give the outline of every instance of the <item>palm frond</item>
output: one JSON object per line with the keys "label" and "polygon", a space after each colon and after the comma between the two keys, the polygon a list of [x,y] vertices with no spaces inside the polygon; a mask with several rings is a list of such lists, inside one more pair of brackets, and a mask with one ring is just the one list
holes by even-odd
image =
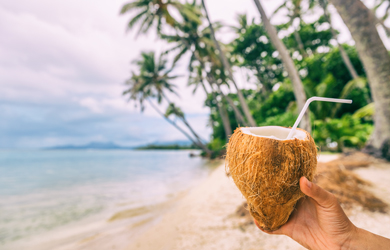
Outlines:
{"label": "palm frond", "polygon": [[354,118],[358,118],[361,119],[367,117],[373,117],[373,116],[375,113],[375,108],[374,103],[369,103],[369,104],[357,110],[353,115]]}
{"label": "palm frond", "polygon": [[121,11],[120,9],[120,14],[124,14],[125,13],[134,10],[132,9],[145,8],[149,8],[149,3],[144,3],[149,1],[141,1],[143,0],[139,1],[128,3],[122,6]]}
{"label": "palm frond", "polygon": [[145,10],[141,12],[131,19],[128,24],[127,27],[129,29],[133,28],[133,27],[148,11],[146,10]]}
{"label": "palm frond", "polygon": [[287,8],[287,1],[285,1],[285,2],[280,5],[280,6],[276,8],[274,12],[273,12],[269,18],[270,19],[272,19],[274,16],[275,15],[280,11],[285,8]]}
{"label": "palm frond", "polygon": [[146,33],[153,24],[154,20],[155,21],[154,17],[155,19],[155,14],[151,14],[153,15],[149,16],[149,20],[150,19],[147,23],[145,27],[143,28],[142,33]]}
{"label": "palm frond", "polygon": [[177,62],[178,61],[179,61],[184,54],[188,51],[187,47],[185,47],[174,57],[173,64],[174,66]]}
{"label": "palm frond", "polygon": [[344,87],[340,95],[341,100],[342,99],[346,98],[353,89],[357,88],[361,89],[365,88],[367,84],[367,80],[364,78],[360,78],[354,79],[348,82]]}

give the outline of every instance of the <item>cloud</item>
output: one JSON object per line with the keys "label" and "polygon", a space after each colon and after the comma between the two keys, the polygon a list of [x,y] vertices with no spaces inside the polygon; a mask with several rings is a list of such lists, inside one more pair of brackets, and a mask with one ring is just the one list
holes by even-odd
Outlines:
{"label": "cloud", "polygon": [[[175,128],[159,117],[148,116],[138,113],[132,113],[127,115],[115,113],[102,113],[90,112],[89,108],[80,109],[79,104],[69,105],[55,105],[6,103],[0,102],[0,110],[2,117],[0,121],[0,148],[18,148],[43,147],[66,144],[83,144],[93,141],[101,141],[105,142],[112,141],[124,145],[132,146],[157,141],[167,140],[186,139],[183,135],[177,132]],[[202,120],[207,121],[207,115],[199,115],[192,118],[191,114],[188,118],[195,128],[204,136],[210,132],[203,128]]]}
{"label": "cloud", "polygon": [[[0,147],[41,147],[62,144],[81,144],[93,141],[111,141],[127,145],[133,145],[160,140],[186,139],[184,136],[162,118],[149,105],[142,114],[134,107],[134,103],[128,103],[122,93],[125,88],[124,82],[136,68],[131,62],[138,57],[141,51],[155,51],[159,53],[172,46],[156,39],[156,35],[152,32],[146,36],[140,36],[135,40],[135,31],[125,33],[126,24],[131,15],[118,16],[119,10],[126,1],[122,0],[105,1],[101,0],[61,0],[57,1],[45,0],[15,0],[0,2],[0,131]],[[173,81],[178,87],[179,97],[172,94],[167,94],[186,114],[188,119],[196,131],[207,140],[212,130],[206,127],[209,109],[203,106],[205,95],[200,88],[194,96],[191,88],[187,87],[187,71],[188,55],[179,62],[174,74],[183,76]],[[234,25],[236,13],[248,13],[249,19],[253,18],[260,19],[252,0],[241,1],[238,5],[236,0],[206,1],[212,21],[221,21],[225,24]],[[239,87],[254,88],[253,83],[247,83],[242,72],[236,72],[236,79]],[[282,1],[263,1],[269,15]],[[218,36],[224,41],[230,40],[232,35],[227,29]],[[163,103],[159,107],[163,113],[168,103]]]}
{"label": "cloud", "polygon": [[86,98],[84,98],[79,101],[80,105],[86,107],[94,113],[102,113],[103,111],[98,102],[94,99],[90,97]]}
{"label": "cloud", "polygon": [[[93,141],[113,141],[126,145],[140,144],[166,135],[165,130],[180,139],[180,134],[170,129],[169,125],[154,112],[150,110],[142,114],[126,101],[122,94],[124,87],[123,83],[133,66],[129,63],[143,50],[166,46],[150,38],[142,37],[135,41],[132,34],[124,34],[126,19],[117,16],[123,1],[59,1],[55,2],[39,0],[34,3],[27,1],[18,1],[4,2],[0,4],[0,32],[3,36],[0,40],[0,109],[2,116],[0,123],[0,147],[41,147],[62,144],[81,144]],[[150,129],[157,125],[161,130]]]}

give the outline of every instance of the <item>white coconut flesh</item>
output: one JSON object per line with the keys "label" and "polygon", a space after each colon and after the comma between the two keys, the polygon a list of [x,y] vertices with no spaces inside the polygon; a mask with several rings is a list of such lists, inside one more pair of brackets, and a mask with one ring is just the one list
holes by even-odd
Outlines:
{"label": "white coconut flesh", "polygon": [[[259,137],[269,138],[283,141],[288,139],[286,139],[291,129],[292,128],[288,128],[276,126],[266,126],[262,127],[249,127],[241,128],[242,133],[254,136]],[[299,130],[295,130],[294,134],[290,140],[296,138],[300,140],[306,140],[307,138],[306,133],[303,131]]]}

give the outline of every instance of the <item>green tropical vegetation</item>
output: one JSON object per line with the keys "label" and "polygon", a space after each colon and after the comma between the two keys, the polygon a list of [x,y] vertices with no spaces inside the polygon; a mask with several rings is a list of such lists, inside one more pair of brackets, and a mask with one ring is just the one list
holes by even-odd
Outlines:
{"label": "green tropical vegetation", "polygon": [[[359,0],[285,0],[270,17],[266,17],[261,0],[254,0],[262,21],[249,20],[244,13],[238,13],[235,27],[231,27],[218,22],[212,23],[204,0],[187,2],[171,0],[136,0],[124,5],[120,13],[130,16],[128,29],[137,29],[138,34],[153,32],[173,46],[159,56],[151,51],[142,52],[135,62],[138,70],[130,75],[124,94],[143,110],[145,101],[189,139],[209,157],[223,155],[226,142],[238,126],[292,126],[307,99],[313,96],[353,99],[353,103],[348,105],[320,102],[310,104],[310,110],[301,122],[301,127],[311,132],[317,144],[323,150],[341,151],[346,147],[361,149],[365,147],[374,152],[383,152],[382,156],[387,157],[381,148],[390,141],[390,56],[379,36],[375,27],[380,24],[390,35],[389,29],[385,24],[390,12],[390,2],[385,0],[376,1],[374,9],[369,9]],[[211,138],[201,138],[188,121],[184,112],[168,98],[167,93],[179,95],[173,80],[182,76],[174,74],[178,61],[188,66],[188,87],[196,91],[204,91],[207,97],[203,104],[210,109],[209,124],[212,128]],[[341,44],[338,40],[338,30],[333,25],[328,9],[330,4],[334,5],[350,30],[356,45]],[[249,81],[257,83],[255,89],[239,89],[235,79],[235,71],[245,72]],[[218,40],[223,30],[231,32],[235,36],[230,42],[224,43]],[[286,23],[272,26],[272,18],[285,14]],[[371,15],[379,8],[386,8],[386,14],[381,16]],[[305,22],[305,17],[310,15],[312,22]],[[363,21],[356,27],[356,17]],[[174,60],[167,61],[168,54]],[[168,107],[165,111],[160,107]],[[365,30],[365,37],[361,30]]]}

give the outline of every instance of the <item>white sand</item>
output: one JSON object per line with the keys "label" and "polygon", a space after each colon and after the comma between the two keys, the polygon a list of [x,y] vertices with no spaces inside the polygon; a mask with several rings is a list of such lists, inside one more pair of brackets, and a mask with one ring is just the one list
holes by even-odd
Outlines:
{"label": "white sand", "polygon": [[[162,217],[150,227],[148,223],[136,225],[130,223],[126,220],[120,220],[112,222],[105,220],[95,223],[87,223],[77,232],[73,231],[67,234],[52,232],[54,236],[58,234],[58,239],[54,240],[52,238],[43,244],[33,244],[26,248],[26,246],[17,249],[59,249],[80,250],[88,249],[99,250],[116,249],[139,250],[173,250],[177,249],[196,250],[232,250],[291,249],[296,250],[304,248],[286,236],[269,235],[262,232],[253,225],[242,226],[246,219],[235,215],[237,209],[244,201],[243,197],[231,179],[226,176],[224,166],[220,166],[210,174],[208,178],[174,203],[174,207],[169,209],[161,208]],[[369,167],[355,170],[362,178],[371,181],[374,185],[369,189],[386,202],[390,202],[390,163],[385,164],[375,164]],[[348,213],[351,220],[358,226],[386,237],[390,238],[390,214],[375,213],[364,211],[359,207]],[[319,161],[330,161],[336,159],[338,155],[321,155]],[[136,228],[138,235],[133,235]]]}
{"label": "white sand", "polygon": [[[276,236],[263,233],[253,225],[241,227],[242,219],[234,215],[239,205],[245,201],[231,179],[226,176],[223,165],[212,173],[208,179],[189,193],[179,204],[176,208],[164,216],[159,223],[145,233],[125,249],[134,250],[161,250],[184,249],[193,250],[202,249],[213,250],[211,249],[226,250],[240,249],[242,250],[259,249],[305,249],[286,236]],[[351,219],[356,225],[373,232],[390,238],[390,214],[375,213],[364,211],[360,208],[357,208],[349,214]],[[390,164],[375,166],[355,171],[362,177],[373,182],[372,191],[385,201],[390,201]],[[321,155],[319,161],[327,161],[334,160],[338,156],[330,155]]]}

